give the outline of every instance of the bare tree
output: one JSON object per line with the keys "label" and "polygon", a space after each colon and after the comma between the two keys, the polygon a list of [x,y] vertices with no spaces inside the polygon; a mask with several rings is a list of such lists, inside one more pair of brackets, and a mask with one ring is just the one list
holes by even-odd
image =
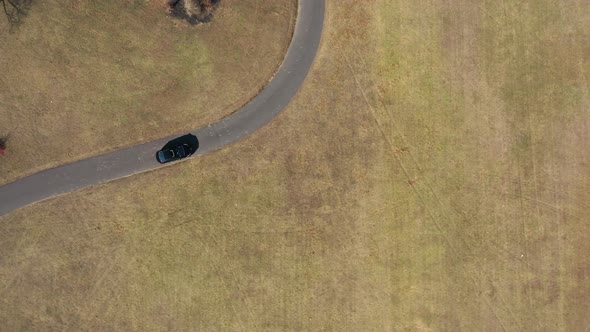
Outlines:
{"label": "bare tree", "polygon": [[11,28],[16,26],[21,23],[23,17],[27,14],[33,0],[0,0],[1,5],[6,18]]}
{"label": "bare tree", "polygon": [[208,22],[212,19],[214,13],[221,0],[170,0],[169,2],[170,14],[175,17],[185,20],[192,25]]}

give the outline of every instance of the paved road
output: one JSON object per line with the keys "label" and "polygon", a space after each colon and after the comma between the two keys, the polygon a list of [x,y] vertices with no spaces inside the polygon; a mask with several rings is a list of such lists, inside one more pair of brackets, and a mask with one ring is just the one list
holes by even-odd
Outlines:
{"label": "paved road", "polygon": [[[221,148],[245,137],[266,124],[282,111],[297,92],[304,80],[311,66],[318,48],[322,31],[325,8],[325,0],[299,0],[298,13],[293,37],[285,58],[278,71],[266,87],[250,102],[238,111],[218,122],[190,131],[199,138],[200,146],[195,155],[201,155]],[[40,172],[0,187],[0,216],[32,203],[97,184],[162,167],[155,159],[155,153],[168,141],[187,132],[179,134],[93,157]]]}

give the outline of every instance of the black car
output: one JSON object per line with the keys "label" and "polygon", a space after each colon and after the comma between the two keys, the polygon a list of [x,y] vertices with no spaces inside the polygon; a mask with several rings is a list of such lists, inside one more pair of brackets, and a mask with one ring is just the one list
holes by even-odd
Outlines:
{"label": "black car", "polygon": [[169,142],[160,150],[156,154],[156,158],[158,162],[162,164],[186,158],[193,154],[197,150],[198,146],[198,141],[195,135],[189,134],[184,136],[180,137]]}

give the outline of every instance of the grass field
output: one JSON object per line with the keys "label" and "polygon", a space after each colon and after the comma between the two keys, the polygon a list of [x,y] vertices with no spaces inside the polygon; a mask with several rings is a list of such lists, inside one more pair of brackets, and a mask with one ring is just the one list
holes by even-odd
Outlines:
{"label": "grass field", "polygon": [[296,0],[223,0],[212,23],[195,27],[166,15],[165,0],[139,1],[50,1],[33,2],[29,15],[24,18],[20,27],[9,33],[7,21],[0,16],[0,132],[0,136],[9,135],[7,153],[0,161],[0,184],[32,172],[136,143],[188,130],[214,121],[234,111],[254,96],[273,74],[280,63],[290,39],[296,11]]}
{"label": "grass field", "polygon": [[69,329],[301,331],[477,330],[586,330],[589,325],[589,273],[590,155],[585,146],[589,136],[590,7],[582,1],[522,1],[517,4],[498,2],[373,0],[359,7],[356,1],[329,1],[322,47],[310,76],[286,112],[247,140],[210,155],[26,207],[0,219],[0,320],[7,329]]}
{"label": "grass field", "polygon": [[589,6],[583,2],[540,1],[519,3],[447,1],[428,6],[424,3],[404,4],[394,1],[382,8],[381,22],[394,22],[383,36],[377,87],[376,115],[382,123],[383,135],[394,147],[405,146],[407,151],[396,154],[397,177],[412,182],[413,203],[411,207],[394,209],[397,214],[409,214],[404,220],[422,220],[426,225],[405,227],[408,237],[428,231],[431,235],[419,236],[428,244],[411,246],[407,253],[407,268],[417,274],[406,286],[415,288],[414,292],[400,292],[403,305],[398,308],[399,319],[408,329],[423,324],[437,328],[472,330],[581,330],[590,326],[586,316],[590,288],[584,271],[588,269],[586,237],[589,206],[588,152],[583,147],[588,139],[589,109]]}

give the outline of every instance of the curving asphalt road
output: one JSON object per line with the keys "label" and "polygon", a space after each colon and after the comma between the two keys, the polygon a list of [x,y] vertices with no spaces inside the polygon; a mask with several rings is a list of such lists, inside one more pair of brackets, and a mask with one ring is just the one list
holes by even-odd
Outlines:
{"label": "curving asphalt road", "polygon": [[[299,0],[298,11],[294,33],[284,60],[274,77],[258,95],[242,108],[218,122],[190,131],[199,138],[200,147],[195,155],[201,155],[218,149],[244,138],[269,122],[280,113],[295,95],[303,82],[312,64],[320,42],[325,9],[325,0]],[[7,184],[0,187],[0,216],[26,205],[79,189],[162,167],[155,159],[155,153],[167,142],[187,132],[144,143],[43,171]]]}

